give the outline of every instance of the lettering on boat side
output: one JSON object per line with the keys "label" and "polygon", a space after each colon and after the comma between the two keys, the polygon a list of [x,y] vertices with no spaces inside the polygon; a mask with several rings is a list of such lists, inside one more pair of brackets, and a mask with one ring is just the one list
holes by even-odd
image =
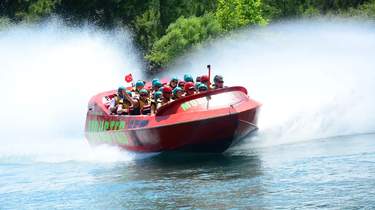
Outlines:
{"label": "lettering on boat side", "polygon": [[186,111],[192,107],[198,106],[202,104],[205,104],[207,102],[206,98],[200,98],[196,99],[182,103],[181,106],[181,108],[184,110],[182,111]]}
{"label": "lettering on boat side", "polygon": [[118,121],[107,121],[93,120],[89,120],[88,123],[87,130],[93,132],[98,132],[112,130],[118,130],[126,128],[130,129],[135,128],[140,128],[145,127],[148,125],[149,121],[147,120],[138,120]]}
{"label": "lettering on boat side", "polygon": [[107,133],[98,132],[96,133],[90,133],[86,134],[89,135],[92,140],[96,142],[113,144],[122,145],[129,145],[130,143],[129,139],[125,132],[123,131],[113,131],[115,132]]}

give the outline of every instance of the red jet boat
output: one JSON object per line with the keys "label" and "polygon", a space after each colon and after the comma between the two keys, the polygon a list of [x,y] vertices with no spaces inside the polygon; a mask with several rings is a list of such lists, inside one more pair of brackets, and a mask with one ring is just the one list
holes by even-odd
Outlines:
{"label": "red jet boat", "polygon": [[261,104],[249,98],[247,91],[244,87],[236,86],[212,90],[181,98],[159,108],[156,115],[111,115],[108,109],[108,102],[115,94],[116,90],[101,93],[93,97],[89,102],[85,128],[85,135],[91,145],[106,144],[115,145],[120,147],[129,151],[145,153],[154,152],[182,151],[191,152],[216,153],[222,153],[245,136],[257,130],[257,115]]}

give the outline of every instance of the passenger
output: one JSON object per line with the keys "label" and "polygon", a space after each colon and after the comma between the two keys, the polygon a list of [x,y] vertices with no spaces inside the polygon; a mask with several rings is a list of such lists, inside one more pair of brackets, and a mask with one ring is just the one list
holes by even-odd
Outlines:
{"label": "passenger", "polygon": [[162,92],[160,91],[156,91],[153,95],[153,100],[151,100],[151,113],[152,115],[156,114],[157,109],[162,105]]}
{"label": "passenger", "polygon": [[163,86],[162,83],[158,80],[154,81],[152,83],[152,91],[153,93],[157,91]]}
{"label": "passenger", "polygon": [[184,93],[183,89],[179,87],[177,87],[173,89],[173,95],[172,99],[175,100],[176,100],[182,97]]}
{"label": "passenger", "polygon": [[213,89],[217,89],[225,87],[222,85],[224,84],[223,77],[220,75],[216,75],[214,78],[214,84],[212,86]]}
{"label": "passenger", "polygon": [[201,83],[205,84],[208,88],[210,84],[209,83],[210,81],[208,76],[207,75],[203,75],[202,77],[201,75]]}
{"label": "passenger", "polygon": [[149,98],[149,94],[147,90],[145,89],[141,89],[139,92],[139,98],[132,98],[129,96],[127,96],[127,98],[131,103],[133,107],[133,111],[130,113],[133,115],[138,115],[142,114],[143,115],[150,114],[151,112],[151,102]]}
{"label": "passenger", "polygon": [[135,85],[134,93],[135,92],[138,96],[140,94],[140,90],[142,90],[143,89],[145,85],[144,81],[140,80],[138,80]]}
{"label": "passenger", "polygon": [[179,80],[178,87],[179,87],[183,89],[184,89],[185,81],[181,80],[180,82]]}
{"label": "passenger", "polygon": [[205,84],[201,83],[198,87],[198,91],[200,92],[204,92],[208,90],[208,88]]}
{"label": "passenger", "polygon": [[163,93],[162,101],[162,105],[166,104],[172,101],[171,97],[172,95],[172,90],[169,86],[165,86],[164,88],[163,86],[162,92],[163,90],[162,94]]}
{"label": "passenger", "polygon": [[199,85],[203,84],[201,82],[197,82],[196,84],[195,82],[195,89],[198,90]]}
{"label": "passenger", "polygon": [[194,83],[193,77],[189,74],[185,74],[184,77],[184,81],[186,82],[190,82]]}
{"label": "passenger", "polygon": [[189,82],[185,83],[184,89],[185,91],[185,96],[189,96],[195,94],[195,90],[194,83],[192,82]]}
{"label": "passenger", "polygon": [[170,82],[169,85],[172,89],[172,90],[176,87],[177,87],[179,81],[178,78],[174,77],[173,77]]}
{"label": "passenger", "polygon": [[117,93],[112,99],[109,108],[111,114],[115,114],[124,115],[129,114],[129,110],[131,105],[131,103],[128,99],[127,101],[126,95],[130,95],[131,97],[131,93],[130,91],[126,91],[126,89],[124,86],[120,86],[118,89]]}

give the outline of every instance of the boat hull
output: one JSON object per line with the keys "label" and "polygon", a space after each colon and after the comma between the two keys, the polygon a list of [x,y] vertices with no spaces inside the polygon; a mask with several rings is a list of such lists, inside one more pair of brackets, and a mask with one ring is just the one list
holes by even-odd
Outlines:
{"label": "boat hull", "polygon": [[88,112],[86,126],[86,137],[91,145],[95,145],[106,144],[115,145],[129,151],[146,153],[151,152],[163,152],[176,151],[187,152],[210,153],[221,153],[238,142],[243,137],[257,130],[257,116],[259,108],[259,104],[249,103],[240,103],[242,104],[227,106],[219,109],[207,110],[203,112],[170,114],[159,116],[129,116],[121,117],[109,115],[101,112],[94,114]]}

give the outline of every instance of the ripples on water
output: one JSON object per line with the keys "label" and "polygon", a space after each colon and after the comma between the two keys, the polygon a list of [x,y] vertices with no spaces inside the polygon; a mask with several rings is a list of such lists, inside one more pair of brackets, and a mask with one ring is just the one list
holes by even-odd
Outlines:
{"label": "ripples on water", "polygon": [[175,154],[159,155],[145,159],[122,161],[107,163],[84,162],[71,161],[56,163],[37,162],[22,164],[0,161],[0,199],[1,209],[28,209],[32,208],[43,209],[113,209],[124,208],[128,209],[203,208],[264,208],[268,209],[283,208],[326,208],[331,209],[354,208],[375,208],[375,178],[375,135],[360,135],[267,147],[246,149],[247,145],[242,145],[223,155],[185,155]]}

